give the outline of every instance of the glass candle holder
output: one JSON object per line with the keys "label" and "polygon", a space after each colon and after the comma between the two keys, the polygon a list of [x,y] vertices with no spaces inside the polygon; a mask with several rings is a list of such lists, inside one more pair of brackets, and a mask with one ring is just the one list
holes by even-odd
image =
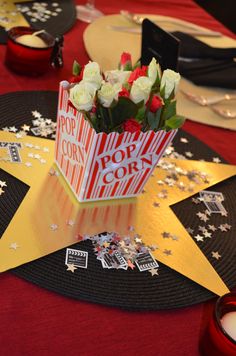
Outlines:
{"label": "glass candle holder", "polygon": [[[8,37],[5,61],[7,67],[17,73],[26,75],[35,76],[42,74],[49,70],[51,67],[51,59],[52,53],[55,43],[54,37],[45,31],[37,34],[37,38],[33,34],[40,31],[29,27],[20,26],[11,28],[8,32]],[[21,43],[20,39],[24,39],[27,37],[28,41]],[[41,41],[42,47],[39,47]]]}
{"label": "glass candle holder", "polygon": [[232,292],[227,294],[223,296],[218,299],[214,309],[213,315],[201,342],[200,349],[202,355],[219,356],[236,356],[236,293]]}

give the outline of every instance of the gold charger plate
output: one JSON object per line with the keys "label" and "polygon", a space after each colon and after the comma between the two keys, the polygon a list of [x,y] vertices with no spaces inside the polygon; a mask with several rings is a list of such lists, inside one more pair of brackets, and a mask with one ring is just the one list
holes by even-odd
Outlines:
{"label": "gold charger plate", "polygon": [[[113,25],[120,26],[128,26],[133,27],[135,26],[121,15],[110,15],[99,18],[88,26],[85,31],[83,37],[86,50],[91,59],[99,63],[103,71],[116,68],[120,58],[120,54],[125,51],[130,52],[134,62],[140,58],[141,52],[141,34],[134,33],[120,32],[112,30],[109,27]],[[195,103],[193,103],[186,99],[183,94],[179,91],[177,99],[177,107],[178,113],[183,115],[191,120],[201,123],[233,130],[236,130],[236,119],[223,119],[207,107],[202,107]],[[195,29],[198,30],[207,30],[206,28],[181,20],[171,17],[156,15],[144,15],[151,20],[160,21],[160,27],[168,31],[175,31]],[[226,89],[197,86],[182,77],[180,85],[180,89],[194,93],[204,95],[216,95],[225,93]],[[212,46],[225,48],[236,46],[236,40],[226,36],[216,37],[197,36],[198,39]],[[226,104],[228,108],[235,106],[235,101]],[[236,91],[227,90],[227,93],[236,93]]]}

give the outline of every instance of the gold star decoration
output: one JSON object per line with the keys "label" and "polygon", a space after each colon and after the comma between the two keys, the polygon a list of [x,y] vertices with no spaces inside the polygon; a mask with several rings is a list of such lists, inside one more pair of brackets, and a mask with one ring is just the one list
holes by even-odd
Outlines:
{"label": "gold star decoration", "polygon": [[[27,184],[30,188],[0,240],[0,272],[31,261],[78,242],[78,236],[92,236],[105,231],[111,232],[115,231],[122,236],[140,235],[144,244],[148,246],[158,245],[158,249],[153,252],[153,257],[157,260],[189,278],[218,295],[222,295],[228,292],[227,287],[169,206],[191,196],[192,195],[236,174],[236,167],[230,165],[188,160],[168,160],[178,164],[180,170],[198,171],[203,172],[209,176],[209,181],[205,180],[194,186],[192,191],[175,187],[168,188],[168,195],[166,199],[162,199],[161,205],[158,209],[152,205],[158,193],[158,179],[164,181],[166,173],[163,169],[157,168],[145,187],[144,193],[134,198],[82,203],[78,202],[62,176],[57,174],[49,174],[53,170],[57,171],[54,161],[54,142],[50,140],[34,137],[25,136],[17,140],[24,146],[20,151],[22,163],[1,162],[1,168]],[[46,163],[42,165],[39,160],[28,157],[29,150],[32,150],[47,147],[49,152],[44,152]],[[19,245],[25,247],[19,249],[16,254],[9,253],[9,246],[12,236],[17,236]],[[13,133],[0,131],[0,141],[14,142],[16,139]],[[178,236],[178,241],[171,238],[163,238],[162,233],[166,231],[167,226],[170,236]],[[50,227],[52,223],[60,227],[55,232]],[[74,225],[69,228],[67,224],[68,220],[74,220]],[[33,161],[33,165],[29,169],[24,163]]]}

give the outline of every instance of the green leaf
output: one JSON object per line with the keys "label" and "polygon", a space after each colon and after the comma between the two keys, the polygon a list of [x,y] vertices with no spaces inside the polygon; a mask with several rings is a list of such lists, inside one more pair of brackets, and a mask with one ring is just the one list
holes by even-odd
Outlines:
{"label": "green leaf", "polygon": [[162,109],[161,108],[157,110],[156,113],[148,112],[147,116],[147,120],[150,127],[150,129],[155,130],[157,130],[159,126],[159,123]]}
{"label": "green leaf", "polygon": [[75,76],[79,75],[82,67],[81,66],[76,60],[74,60],[72,70],[72,74]]}
{"label": "green leaf", "polygon": [[185,118],[183,116],[175,115],[173,116],[167,120],[165,122],[165,128],[168,129],[176,129],[180,127],[184,124]]}
{"label": "green leaf", "polygon": [[141,61],[139,60],[134,64],[133,69],[134,70],[139,67],[141,67]]}
{"label": "green leaf", "polygon": [[143,106],[142,107],[138,109],[137,115],[135,117],[136,120],[140,122],[142,122],[144,118],[145,114],[146,108],[147,107]]}
{"label": "green leaf", "polygon": [[125,121],[127,119],[136,117],[138,110],[138,106],[128,98],[124,97],[120,97],[116,105],[115,106],[110,108],[112,119],[112,126],[115,127],[119,125]]}
{"label": "green leaf", "polygon": [[175,114],[176,116],[176,101],[171,101],[173,102],[166,101],[165,104],[165,106],[163,110],[163,115],[162,117],[164,121],[165,121],[174,116]]}

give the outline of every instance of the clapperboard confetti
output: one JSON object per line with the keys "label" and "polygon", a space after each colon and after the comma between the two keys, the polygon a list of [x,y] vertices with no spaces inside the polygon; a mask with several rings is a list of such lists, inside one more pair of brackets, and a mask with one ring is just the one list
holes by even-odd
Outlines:
{"label": "clapperboard confetti", "polygon": [[148,253],[142,253],[138,254],[135,260],[135,262],[138,267],[140,271],[141,272],[149,270],[154,268],[158,268],[159,266],[157,262],[153,257],[150,252],[146,252]]}
{"label": "clapperboard confetti", "polygon": [[198,194],[200,194],[200,198],[204,203],[210,213],[219,213],[222,215],[226,213],[226,211],[222,203],[224,201],[224,197],[222,193],[221,192],[207,191],[202,191]]}
{"label": "clapperboard confetti", "polygon": [[10,158],[10,161],[16,163],[21,163],[22,161],[20,156],[19,149],[23,147],[22,146],[21,143],[13,142],[0,142],[0,149],[4,149],[7,150],[8,154]]}
{"label": "clapperboard confetti", "polygon": [[80,268],[84,268],[86,269],[88,265],[88,253],[89,252],[80,250],[68,248],[67,247],[66,252],[65,265],[72,265]]}
{"label": "clapperboard confetti", "polygon": [[103,256],[103,258],[100,258],[103,268],[109,268],[107,269],[114,268],[127,270],[128,269],[128,265],[124,257],[117,251],[114,251],[116,252],[112,255],[108,254],[110,253],[105,253]]}

